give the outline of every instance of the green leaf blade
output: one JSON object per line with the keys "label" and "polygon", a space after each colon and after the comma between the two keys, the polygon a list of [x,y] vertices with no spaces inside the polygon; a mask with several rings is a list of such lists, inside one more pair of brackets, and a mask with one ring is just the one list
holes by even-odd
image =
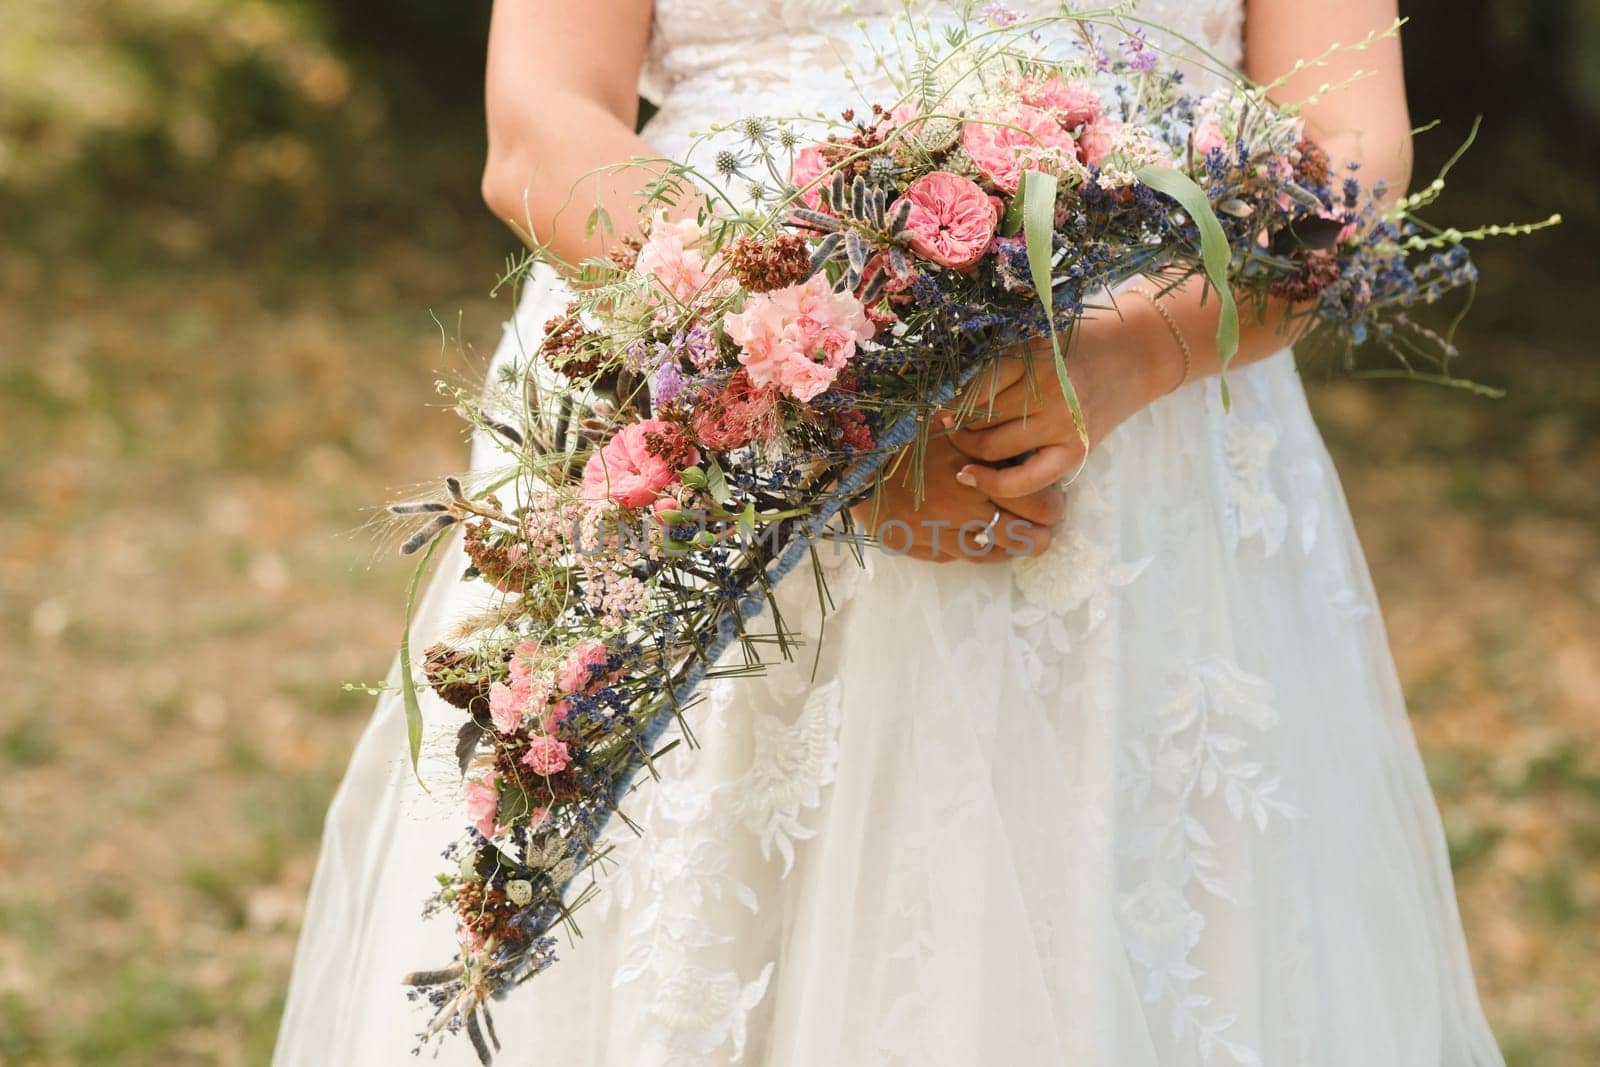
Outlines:
{"label": "green leaf blade", "polygon": [[416,683],[412,673],[410,635],[416,599],[422,577],[439,545],[445,538],[442,530],[429,544],[413,573],[408,590],[404,624],[399,651],[399,662],[404,712],[407,728],[409,754],[414,774],[418,772],[423,724]]}
{"label": "green leaf blade", "polygon": [[1222,385],[1224,402],[1227,403],[1226,369],[1240,346],[1240,319],[1230,280],[1232,248],[1204,190],[1187,175],[1173,167],[1149,166],[1136,170],[1135,175],[1140,182],[1176,201],[1195,222],[1200,236],[1203,263],[1207,279],[1218,294],[1221,307],[1216,340],[1223,380]]}

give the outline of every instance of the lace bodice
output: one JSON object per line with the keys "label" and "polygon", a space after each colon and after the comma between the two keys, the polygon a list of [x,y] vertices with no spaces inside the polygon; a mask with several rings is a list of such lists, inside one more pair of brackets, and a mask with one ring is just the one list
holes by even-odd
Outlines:
{"label": "lace bodice", "polygon": [[[864,41],[886,29],[889,18],[903,10],[902,0],[762,0],[733,4],[720,0],[656,0],[654,25],[641,87],[642,93],[661,107],[647,134],[663,155],[681,156],[691,140],[689,131],[754,113],[787,115],[836,112],[839,108],[864,103],[847,74],[866,84],[872,84],[872,56]],[[1136,6],[1139,17],[1161,26],[1149,34],[1160,45],[1193,55],[1186,41],[1199,44],[1214,57],[1235,66],[1242,59],[1243,0],[1144,0]],[[1012,0],[1008,8],[1025,14],[1054,12],[1064,6],[1051,0]],[[951,0],[914,0],[914,6],[934,20],[960,6]],[[1195,65],[1191,79],[1202,86],[1210,75]]]}

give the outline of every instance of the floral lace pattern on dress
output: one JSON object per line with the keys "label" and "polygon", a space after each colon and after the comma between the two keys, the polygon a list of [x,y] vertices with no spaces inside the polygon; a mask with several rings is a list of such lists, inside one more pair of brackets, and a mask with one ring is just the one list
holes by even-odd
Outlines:
{"label": "floral lace pattern on dress", "polygon": [[[685,759],[669,757],[638,818],[646,832],[621,841],[610,893],[626,922],[629,950],[614,979],[618,986],[651,982],[649,1037],[681,1064],[737,1060],[745,1050],[747,1024],[774,980],[774,961],[749,974],[716,963],[740,927],[739,913],[758,915],[763,902],[737,872],[750,846],[787,876],[814,830],[808,823],[837,772],[842,704],[839,680],[785,671],[713,687],[706,729],[742,736],[747,763],[713,785]],[[1227,833],[1270,833],[1297,814],[1276,773],[1251,755],[1252,741],[1278,723],[1271,687],[1219,650],[1200,651],[1165,670],[1161,700],[1131,732],[1117,789],[1138,825],[1167,827],[1123,841],[1116,918],[1125,950],[1151,1006],[1165,1006],[1173,1039],[1204,1063],[1220,1048],[1237,1064],[1261,1063],[1255,1048],[1230,1034],[1231,1013],[1204,991],[1206,971],[1194,961],[1207,932],[1196,893],[1230,899],[1222,854]],[[854,61],[851,20],[878,16],[880,4],[855,4],[848,12],[831,0],[777,0],[734,6],[710,0],[660,0],[643,88],[663,106],[647,135],[661,151],[682,155],[690,130],[762,107],[796,113],[850,101],[838,70]],[[1166,544],[1127,553],[1121,544],[1118,495],[1138,487],[1100,485],[1088,474],[1072,489],[1067,517],[1050,552],[1015,565],[1010,623],[1032,688],[1048,698],[1108,703],[1118,682],[1100,669],[1112,662],[1120,592],[1147,577]],[[1280,470],[1286,452],[1269,406],[1226,416],[1218,410],[1214,383],[1197,384],[1164,402],[1205,408],[1212,446],[1187,452],[1220,493],[1192,492],[1188,507],[1216,506],[1231,551],[1279,552],[1289,537],[1309,556],[1317,538],[1321,468]],[[886,1062],[916,1062],[916,1049],[933,1049],[942,966],[959,964],[920,934],[916,872],[925,869],[924,843],[900,840],[887,877],[907,879],[901,922],[909,932],[896,956],[913,984],[879,1025],[876,1040]],[[1181,36],[1203,42],[1227,63],[1240,57],[1243,10],[1238,0],[1146,0],[1139,12]],[[1310,478],[1305,500],[1286,503],[1280,484]],[[792,720],[762,711],[741,722],[743,708],[794,707]],[[1234,386],[1250,410],[1248,381]],[[1103,447],[1129,447],[1122,431]],[[847,559],[834,576],[843,579],[856,565]]]}

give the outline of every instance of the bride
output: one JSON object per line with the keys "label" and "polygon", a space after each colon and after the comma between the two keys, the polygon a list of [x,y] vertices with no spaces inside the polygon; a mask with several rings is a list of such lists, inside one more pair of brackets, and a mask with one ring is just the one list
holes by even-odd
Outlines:
{"label": "bride", "polygon": [[[1226,413],[1219,397],[1214,311],[1195,291],[1135,298],[1078,331],[1071,357],[1093,444],[1080,475],[1061,485],[1084,458],[1065,406],[1017,385],[1000,393],[992,416],[930,444],[921,509],[892,481],[860,518],[918,531],[909,554],[869,553],[865,569],[820,549],[836,603],[825,626],[809,579],[779,590],[788,617],[813,645],[759,678],[714,684],[698,715],[699,751],[678,751],[634,803],[644,836],[619,838],[619,860],[560,963],[495,1008],[506,1064],[950,1065],[1480,1067],[1502,1063],[1475,994],[1437,814],[1411,736],[1376,601],[1335,473],[1310,417],[1292,356],[1270,326],[1247,327]],[[857,101],[843,70],[871,79],[870,54],[857,42],[901,3],[824,0],[499,1],[489,42],[487,203],[574,261],[599,249],[584,225],[591,200],[632,219],[640,171],[592,172],[632,157],[684,157],[696,128],[751,112],[835,111]],[[424,792],[408,768],[400,699],[383,697],[329,814],[274,1063],[285,1066],[403,1064],[428,1016],[402,994],[401,975],[451,957],[450,924],[417,914],[460,818],[439,774]],[[1263,82],[1394,21],[1396,0],[1142,0],[1152,48],[1205,48]],[[1288,79],[1279,95],[1294,101],[1367,72],[1306,109],[1312,134],[1335,154],[1399,188],[1409,179],[1410,137],[1398,42],[1390,36]],[[521,362],[564,301],[560,279],[536,270],[495,360],[499,368]],[[425,642],[467,609],[472,589],[446,564],[419,609],[413,639]],[[1003,513],[1017,542],[975,564],[947,532]],[[446,737],[459,714],[424,695],[430,736]],[[633,133],[640,90],[661,107],[641,136]],[[476,1062],[465,1040],[437,1053],[447,1063]]]}

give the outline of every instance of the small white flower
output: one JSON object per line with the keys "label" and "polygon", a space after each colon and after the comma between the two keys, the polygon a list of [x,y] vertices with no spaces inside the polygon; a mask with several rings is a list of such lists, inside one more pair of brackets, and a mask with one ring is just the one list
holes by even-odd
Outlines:
{"label": "small white flower", "polygon": [[531,882],[526,880],[507,880],[505,887],[506,896],[511,903],[518,907],[526,906],[532,900],[533,890]]}

